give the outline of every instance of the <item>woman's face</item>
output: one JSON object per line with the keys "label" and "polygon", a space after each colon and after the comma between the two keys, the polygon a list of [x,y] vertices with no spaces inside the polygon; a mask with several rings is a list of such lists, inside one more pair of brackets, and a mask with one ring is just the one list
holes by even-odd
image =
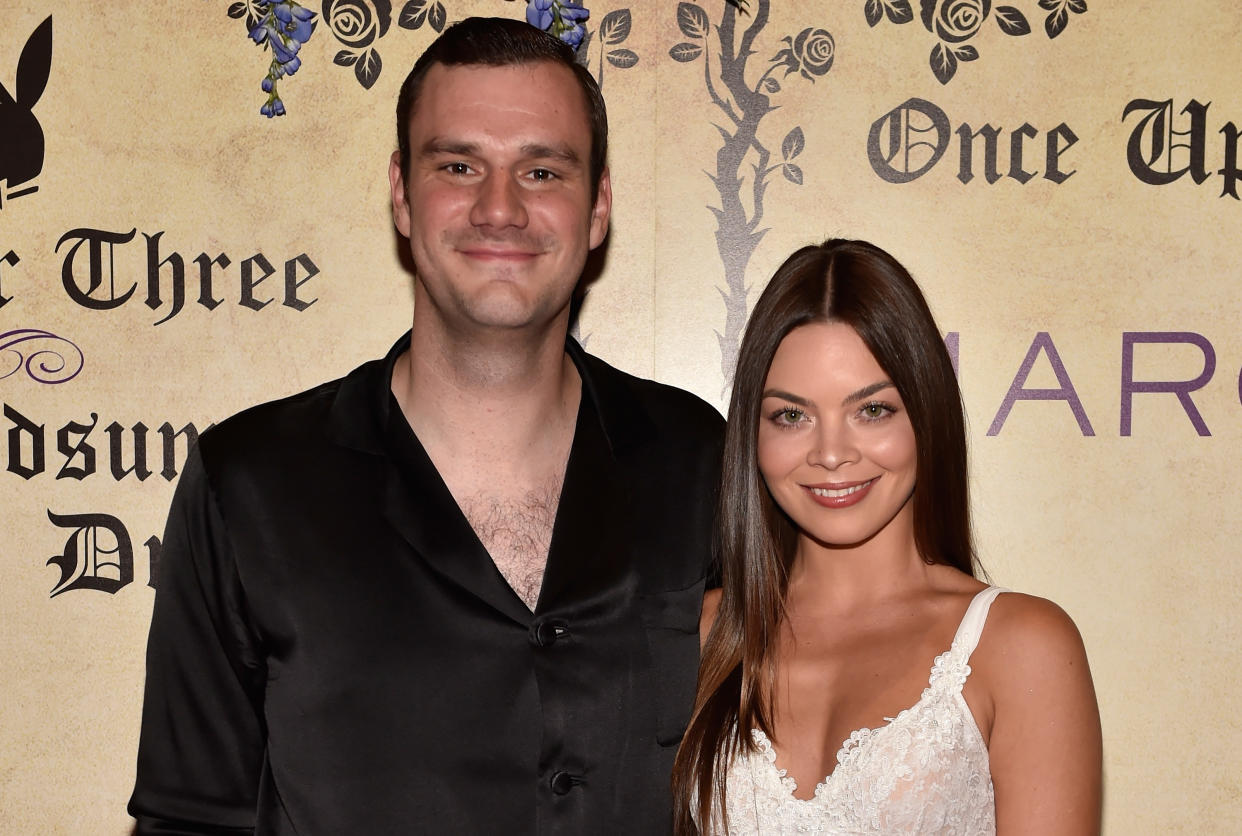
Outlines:
{"label": "woman's face", "polygon": [[795,328],[779,344],[764,385],[758,430],[758,466],[773,498],[804,534],[828,546],[848,546],[865,542],[900,518],[909,529],[911,512],[909,502],[916,482],[916,444],[913,429],[899,393],[853,328],[843,323],[815,323]]}

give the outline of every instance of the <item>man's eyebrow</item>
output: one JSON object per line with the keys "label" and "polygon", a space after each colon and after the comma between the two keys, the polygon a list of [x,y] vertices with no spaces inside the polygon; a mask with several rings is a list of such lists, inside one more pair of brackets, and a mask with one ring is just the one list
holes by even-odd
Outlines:
{"label": "man's eyebrow", "polygon": [[451,140],[434,136],[422,145],[419,153],[424,156],[445,155],[454,155],[469,156],[475,154],[479,147],[476,143],[465,141]]}
{"label": "man's eyebrow", "polygon": [[894,384],[886,379],[866,386],[847,396],[842,402],[842,406],[846,406],[864,399],[882,390],[890,387],[895,388]]}
{"label": "man's eyebrow", "polygon": [[762,394],[762,398],[767,398],[771,397],[786,400],[792,402],[800,406],[809,407],[814,406],[814,402],[802,397],[782,390],[774,389],[767,389]]}
{"label": "man's eyebrow", "polygon": [[524,157],[529,158],[554,160],[564,164],[579,167],[583,164],[575,149],[567,145],[549,145],[541,143],[529,143],[521,146],[521,151]]}
{"label": "man's eyebrow", "polygon": [[[523,157],[530,159],[544,159],[553,160],[569,166],[582,167],[582,161],[577,152],[569,145],[553,145],[541,143],[528,143],[520,147],[520,152]],[[453,140],[434,136],[426,142],[420,150],[421,155],[426,156],[447,155],[472,156],[479,153],[480,147],[478,143],[462,140]]]}

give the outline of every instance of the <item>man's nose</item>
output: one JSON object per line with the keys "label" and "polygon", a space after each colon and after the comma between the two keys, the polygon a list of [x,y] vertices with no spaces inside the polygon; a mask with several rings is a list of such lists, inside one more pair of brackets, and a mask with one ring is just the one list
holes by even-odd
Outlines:
{"label": "man's nose", "polygon": [[488,174],[479,185],[470,220],[475,226],[508,227],[524,227],[527,222],[527,213],[520,187],[509,171],[499,170]]}

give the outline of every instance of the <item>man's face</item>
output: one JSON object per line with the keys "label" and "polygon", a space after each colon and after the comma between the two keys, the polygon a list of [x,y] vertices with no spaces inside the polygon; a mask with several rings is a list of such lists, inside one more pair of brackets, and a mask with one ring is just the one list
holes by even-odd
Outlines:
{"label": "man's face", "polygon": [[395,225],[408,239],[417,274],[416,308],[427,302],[445,327],[456,329],[540,327],[564,315],[590,249],[599,245],[606,234],[611,201],[608,172],[603,173],[597,194],[591,191],[589,165],[592,138],[584,98],[571,70],[552,62],[510,66],[433,66],[425,77],[409,123],[410,171],[402,173],[396,153],[389,166]]}

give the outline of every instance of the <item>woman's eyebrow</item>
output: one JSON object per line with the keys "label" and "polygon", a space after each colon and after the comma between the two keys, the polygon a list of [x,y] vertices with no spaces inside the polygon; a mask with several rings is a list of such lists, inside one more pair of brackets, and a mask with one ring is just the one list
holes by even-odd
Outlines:
{"label": "woman's eyebrow", "polygon": [[768,389],[763,392],[762,397],[767,398],[771,397],[786,400],[794,403],[800,406],[814,406],[814,402],[808,399],[782,390],[774,389]]}
{"label": "woman's eyebrow", "polygon": [[864,387],[849,395],[842,401],[842,406],[847,406],[856,402],[864,399],[886,388],[895,387],[890,381],[885,380],[876,382]]}

